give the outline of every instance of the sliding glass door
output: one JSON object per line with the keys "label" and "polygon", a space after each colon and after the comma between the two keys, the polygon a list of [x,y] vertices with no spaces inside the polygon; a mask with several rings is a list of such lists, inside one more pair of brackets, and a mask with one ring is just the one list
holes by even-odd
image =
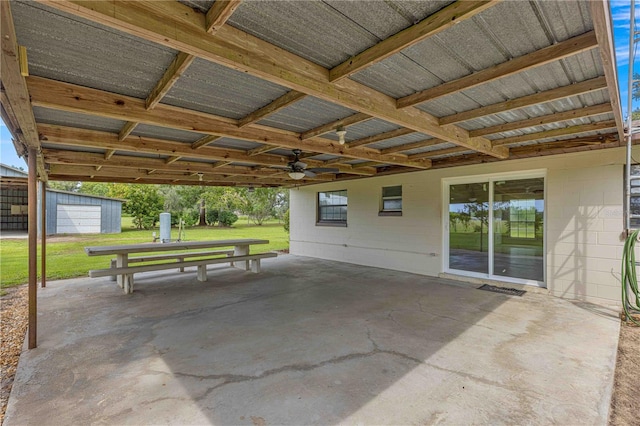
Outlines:
{"label": "sliding glass door", "polygon": [[445,182],[445,191],[447,198],[448,222],[445,226],[447,238],[445,243],[446,251],[445,269],[451,272],[480,277],[485,277],[544,286],[544,176],[539,173],[524,175],[503,175],[499,177],[467,179],[453,179]]}

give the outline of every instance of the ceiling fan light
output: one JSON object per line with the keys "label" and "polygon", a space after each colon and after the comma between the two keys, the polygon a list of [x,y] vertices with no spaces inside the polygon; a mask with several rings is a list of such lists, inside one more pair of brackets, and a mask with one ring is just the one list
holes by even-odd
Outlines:
{"label": "ceiling fan light", "polygon": [[293,179],[295,180],[299,180],[304,178],[305,177],[305,173],[301,172],[291,172],[287,175]]}

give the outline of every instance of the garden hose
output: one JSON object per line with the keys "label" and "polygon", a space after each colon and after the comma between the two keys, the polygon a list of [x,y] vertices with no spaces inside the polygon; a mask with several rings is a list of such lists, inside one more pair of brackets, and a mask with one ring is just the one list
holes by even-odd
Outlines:
{"label": "garden hose", "polygon": [[622,302],[624,313],[626,317],[626,321],[631,321],[640,327],[640,320],[635,319],[632,314],[640,314],[640,293],[637,279],[635,253],[635,247],[640,230],[636,230],[629,235],[625,242],[622,257],[621,286],[622,288]]}

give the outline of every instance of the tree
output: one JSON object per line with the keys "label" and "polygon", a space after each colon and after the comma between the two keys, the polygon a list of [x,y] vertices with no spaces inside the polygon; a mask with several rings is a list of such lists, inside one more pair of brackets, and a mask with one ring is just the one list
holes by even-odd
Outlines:
{"label": "tree", "polygon": [[140,184],[115,184],[111,187],[110,196],[124,199],[128,201],[123,206],[123,211],[130,214],[133,218],[133,223],[140,229],[145,229],[154,226],[159,219],[159,215],[163,209],[163,200],[156,186]]}
{"label": "tree", "polygon": [[49,188],[57,190],[72,192],[78,192],[82,182],[74,181],[50,181],[48,184]]}
{"label": "tree", "polygon": [[640,74],[638,73],[634,73],[633,78],[634,80],[632,84],[632,99],[635,100],[640,100]]}
{"label": "tree", "polygon": [[85,194],[100,196],[104,197],[108,197],[111,190],[112,185],[114,184],[95,182],[82,182],[79,187],[78,192]]}

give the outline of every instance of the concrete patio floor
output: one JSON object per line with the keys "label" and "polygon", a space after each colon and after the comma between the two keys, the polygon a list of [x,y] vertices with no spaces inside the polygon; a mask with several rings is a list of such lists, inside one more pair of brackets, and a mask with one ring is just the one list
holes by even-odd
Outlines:
{"label": "concrete patio floor", "polygon": [[612,386],[619,322],[613,310],[532,293],[517,297],[481,291],[465,284],[400,272],[287,255],[264,261],[262,273],[253,274],[230,268],[210,268],[208,283],[197,282],[195,271],[137,275],[134,295],[124,295],[114,282],[104,279],[79,279],[50,282],[39,294],[39,348],[22,354],[4,425],[33,424],[355,424],[606,424]]}

